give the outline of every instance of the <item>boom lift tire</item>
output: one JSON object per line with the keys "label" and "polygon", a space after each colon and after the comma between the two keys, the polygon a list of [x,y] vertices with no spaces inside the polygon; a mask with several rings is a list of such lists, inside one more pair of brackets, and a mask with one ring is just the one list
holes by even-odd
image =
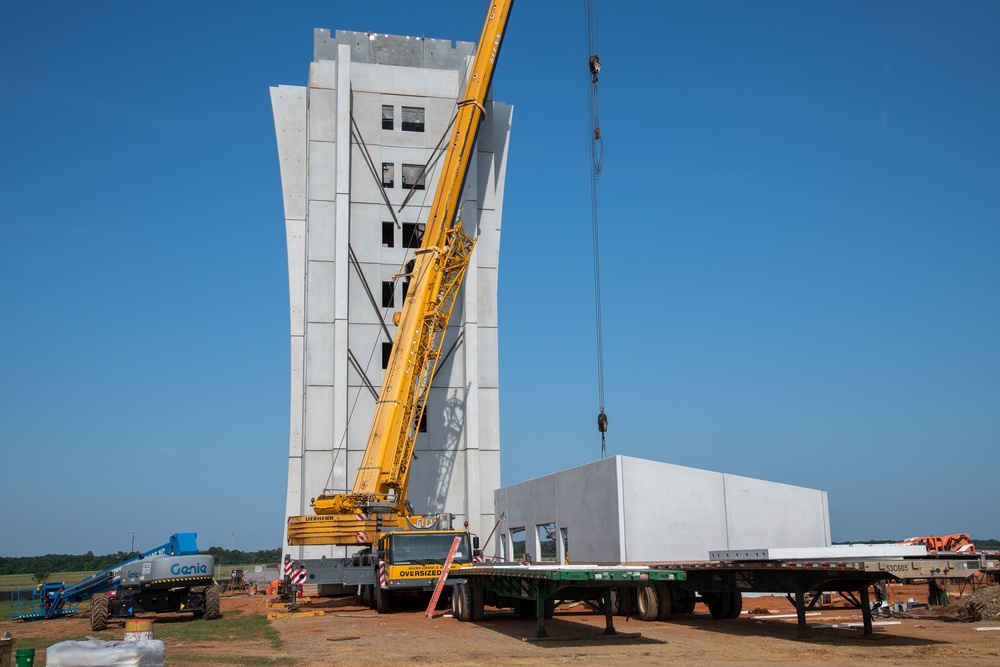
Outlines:
{"label": "boom lift tire", "polygon": [[220,593],[218,586],[213,585],[206,588],[204,592],[204,618],[207,620],[215,620],[221,618]]}
{"label": "boom lift tire", "polygon": [[653,621],[658,620],[660,605],[659,595],[657,589],[652,586],[641,586],[636,591],[636,600],[637,616],[640,620],[647,621]]}
{"label": "boom lift tire", "polygon": [[92,631],[102,631],[107,629],[109,614],[109,600],[106,594],[96,594],[91,599],[91,607],[90,611]]}

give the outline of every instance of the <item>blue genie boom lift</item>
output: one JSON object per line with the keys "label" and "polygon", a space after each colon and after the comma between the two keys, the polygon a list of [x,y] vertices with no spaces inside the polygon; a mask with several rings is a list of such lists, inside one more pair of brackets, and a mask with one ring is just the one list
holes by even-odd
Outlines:
{"label": "blue genie boom lift", "polygon": [[168,542],[70,585],[60,582],[46,582],[33,589],[16,591],[11,594],[11,620],[50,619],[77,613],[77,603],[92,599],[91,619],[94,630],[105,629],[109,617],[127,617],[143,611],[190,611],[210,619],[220,617],[218,589],[214,581],[214,559],[209,555],[198,555],[196,533],[179,533],[171,536]]}

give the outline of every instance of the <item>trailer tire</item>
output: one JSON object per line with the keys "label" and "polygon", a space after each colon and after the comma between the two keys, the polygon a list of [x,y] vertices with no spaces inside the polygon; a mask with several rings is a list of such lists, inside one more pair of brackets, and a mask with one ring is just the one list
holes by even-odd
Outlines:
{"label": "trailer tire", "polygon": [[207,620],[215,620],[221,618],[220,593],[218,586],[213,585],[205,589],[204,594],[204,618]]}
{"label": "trailer tire", "polygon": [[91,607],[90,611],[92,631],[102,631],[107,629],[109,614],[109,598],[104,594],[96,594],[91,599]]}
{"label": "trailer tire", "polygon": [[391,610],[391,592],[387,589],[383,589],[380,585],[375,585],[374,588],[373,595],[376,611],[380,614],[388,614]]}
{"label": "trailer tire", "polygon": [[637,616],[640,620],[647,621],[654,621],[658,619],[660,607],[660,601],[658,592],[654,586],[643,586],[636,589],[636,598]]}
{"label": "trailer tire", "polygon": [[738,591],[728,594],[730,599],[729,612],[727,618],[734,619],[739,618],[742,610],[742,593]]}
{"label": "trailer tire", "polygon": [[702,594],[713,618],[720,619],[729,618],[731,603],[730,593],[712,593]]}
{"label": "trailer tire", "polygon": [[673,612],[673,593],[668,585],[660,583],[655,586],[656,591],[659,599],[659,608],[656,620],[662,622],[667,621]]}

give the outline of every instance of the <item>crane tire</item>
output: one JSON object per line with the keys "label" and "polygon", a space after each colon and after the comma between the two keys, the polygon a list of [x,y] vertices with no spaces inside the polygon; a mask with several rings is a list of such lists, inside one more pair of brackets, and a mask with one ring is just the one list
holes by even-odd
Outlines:
{"label": "crane tire", "polygon": [[469,583],[470,591],[470,607],[469,614],[471,622],[482,622],[484,619],[485,594],[482,584]]}
{"label": "crane tire", "polygon": [[391,610],[391,592],[387,589],[383,589],[380,585],[376,584],[373,588],[373,599],[377,613],[382,614],[388,614]]}
{"label": "crane tire", "polygon": [[92,631],[102,631],[107,629],[109,616],[109,600],[106,594],[96,594],[91,599],[91,606],[90,611]]}
{"label": "crane tire", "polygon": [[204,613],[203,617],[207,620],[215,620],[221,618],[220,592],[218,586],[214,585],[207,587],[204,591]]}

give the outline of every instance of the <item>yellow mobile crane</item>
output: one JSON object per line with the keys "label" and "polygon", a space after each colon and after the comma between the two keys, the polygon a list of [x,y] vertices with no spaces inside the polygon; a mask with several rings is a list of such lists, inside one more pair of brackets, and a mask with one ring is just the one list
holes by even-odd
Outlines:
{"label": "yellow mobile crane", "polygon": [[[456,536],[461,538],[452,567],[470,564],[478,541],[465,531],[443,526],[444,517],[416,515],[406,496],[415,442],[454,303],[462,283],[476,242],[463,231],[463,222],[457,218],[463,184],[468,173],[477,134],[513,0],[491,1],[463,97],[460,101],[422,243],[407,268],[410,285],[402,311],[392,317],[397,329],[364,456],[350,493],[324,493],[311,501],[315,515],[289,517],[287,527],[289,545],[334,545],[366,547],[349,562],[335,564],[332,579],[349,586],[358,585],[380,611],[388,611],[388,590],[429,586],[436,580]],[[320,568],[309,566],[311,580]]]}

